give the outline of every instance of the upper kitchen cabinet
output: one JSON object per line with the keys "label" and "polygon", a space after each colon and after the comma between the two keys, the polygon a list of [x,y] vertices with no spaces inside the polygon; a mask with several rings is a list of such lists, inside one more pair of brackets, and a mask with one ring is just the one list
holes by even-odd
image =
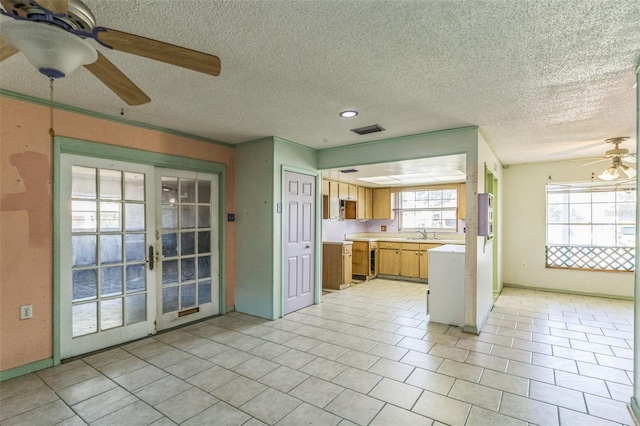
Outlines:
{"label": "upper kitchen cabinet", "polygon": [[323,214],[322,219],[338,219],[340,210],[340,202],[338,194],[338,182],[323,180],[322,185]]}
{"label": "upper kitchen cabinet", "polygon": [[372,219],[373,211],[373,192],[371,188],[368,188],[359,186],[357,189],[358,197],[357,206],[356,219],[361,220],[367,220]]}
{"label": "upper kitchen cabinet", "polygon": [[356,186],[348,183],[338,182],[338,186],[339,198],[340,200],[357,201],[358,197],[357,188]]}
{"label": "upper kitchen cabinet", "polygon": [[394,214],[394,206],[393,199],[390,188],[373,188],[373,210],[372,219],[393,220],[395,215]]}

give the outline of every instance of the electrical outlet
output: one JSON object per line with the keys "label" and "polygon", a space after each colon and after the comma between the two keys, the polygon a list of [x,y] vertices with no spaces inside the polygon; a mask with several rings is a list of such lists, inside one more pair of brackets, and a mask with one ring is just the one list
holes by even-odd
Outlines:
{"label": "electrical outlet", "polygon": [[24,305],[20,307],[20,319],[22,320],[29,319],[33,318],[33,309],[32,305]]}
{"label": "electrical outlet", "polygon": [[525,270],[526,268],[527,270],[527,266],[526,263],[523,262],[521,265],[521,269]]}

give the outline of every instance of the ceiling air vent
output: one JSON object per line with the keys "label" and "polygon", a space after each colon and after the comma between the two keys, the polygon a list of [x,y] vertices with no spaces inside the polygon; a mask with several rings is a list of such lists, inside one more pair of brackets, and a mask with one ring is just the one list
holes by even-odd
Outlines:
{"label": "ceiling air vent", "polygon": [[354,173],[358,172],[358,170],[353,168],[351,169],[345,169],[339,171],[342,173]]}
{"label": "ceiling air vent", "polygon": [[379,124],[376,124],[367,126],[360,128],[352,129],[350,130],[358,134],[363,135],[384,131],[385,129],[378,125]]}

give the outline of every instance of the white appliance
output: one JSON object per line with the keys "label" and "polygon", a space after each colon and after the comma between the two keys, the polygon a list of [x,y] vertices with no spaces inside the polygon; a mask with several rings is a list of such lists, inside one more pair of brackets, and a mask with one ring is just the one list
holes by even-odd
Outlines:
{"label": "white appliance", "polygon": [[428,250],[428,280],[427,309],[431,321],[460,327],[464,327],[465,279],[465,245],[459,245],[449,244]]}

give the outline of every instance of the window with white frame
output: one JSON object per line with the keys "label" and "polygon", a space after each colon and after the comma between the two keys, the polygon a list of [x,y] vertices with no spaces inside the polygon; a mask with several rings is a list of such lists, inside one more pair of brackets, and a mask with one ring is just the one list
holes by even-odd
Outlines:
{"label": "window with white frame", "polygon": [[403,191],[398,194],[399,214],[399,225],[402,230],[414,230],[455,231],[457,228],[457,221],[458,193],[457,189],[425,189],[423,190],[417,190]]}
{"label": "window with white frame", "polygon": [[635,247],[636,207],[635,182],[586,182],[547,184],[547,224],[546,267],[583,269],[631,271],[635,269]]}

